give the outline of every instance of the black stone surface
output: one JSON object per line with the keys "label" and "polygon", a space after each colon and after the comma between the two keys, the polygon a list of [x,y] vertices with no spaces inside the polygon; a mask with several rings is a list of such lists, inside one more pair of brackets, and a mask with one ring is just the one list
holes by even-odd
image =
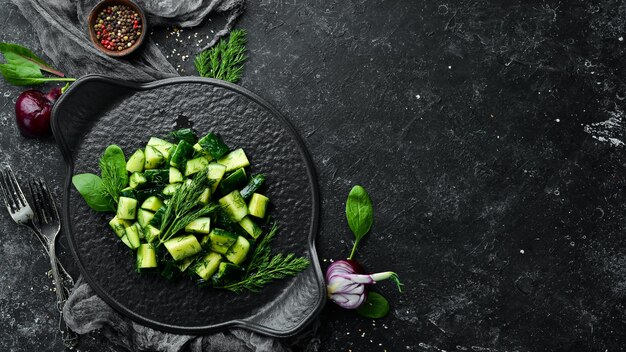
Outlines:
{"label": "black stone surface", "polygon": [[[388,282],[376,286],[392,303],[391,313],[383,320],[364,319],[328,304],[309,336],[291,342],[299,350],[318,343],[326,351],[621,351],[626,342],[624,310],[626,291],[625,201],[624,108],[626,89],[624,74],[626,4],[618,1],[433,1],[252,1],[239,26],[248,30],[250,55],[241,85],[262,95],[292,121],[311,151],[320,179],[322,215],[318,247],[322,263],[348,255],[351,237],[342,212],[347,191],[357,182],[368,189],[376,207],[376,221],[371,235],[362,243],[357,257],[370,271],[395,270],[403,278],[407,291],[399,295]],[[60,351],[45,258],[28,232],[14,226],[6,213],[0,212],[3,269],[0,273],[0,351]],[[20,176],[45,173],[59,195],[62,178],[60,155],[51,141],[26,140],[18,136],[13,121],[13,103],[21,89],[0,82],[0,156],[13,165]],[[22,43],[40,53],[39,44],[15,6],[0,0],[0,40]],[[201,30],[186,30],[173,37],[162,31],[154,34],[162,47],[177,50],[172,59],[188,75],[197,39],[193,33],[214,30],[210,21]],[[82,338],[80,351],[113,351],[99,334]],[[62,244],[60,256],[70,266],[70,257]]]}

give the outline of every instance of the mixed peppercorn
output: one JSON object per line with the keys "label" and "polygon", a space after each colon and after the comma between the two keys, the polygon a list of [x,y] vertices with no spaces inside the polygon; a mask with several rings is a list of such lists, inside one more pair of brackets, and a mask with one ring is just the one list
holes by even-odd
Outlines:
{"label": "mixed peppercorn", "polygon": [[113,51],[120,51],[132,47],[141,35],[143,26],[140,15],[129,7],[125,5],[112,5],[106,7],[97,15],[94,27],[97,39],[104,48]]}

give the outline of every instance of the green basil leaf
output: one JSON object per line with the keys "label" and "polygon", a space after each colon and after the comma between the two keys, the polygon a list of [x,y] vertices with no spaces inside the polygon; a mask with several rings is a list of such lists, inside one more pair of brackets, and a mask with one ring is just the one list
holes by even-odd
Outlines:
{"label": "green basil leaf", "polygon": [[72,178],[72,182],[74,186],[92,209],[99,212],[115,211],[111,203],[111,199],[106,195],[102,186],[102,181],[100,177],[94,174],[88,173],[74,175]]}
{"label": "green basil leaf", "polygon": [[386,298],[379,294],[375,292],[369,292],[367,299],[360,307],[356,309],[357,313],[365,317],[376,319],[381,318],[387,315],[389,311],[389,304]]}
{"label": "green basil leaf", "polygon": [[372,202],[366,190],[361,185],[355,185],[349,193],[346,205],[346,215],[349,226],[356,238],[357,243],[361,238],[367,234],[371,228],[373,221],[373,211]]}

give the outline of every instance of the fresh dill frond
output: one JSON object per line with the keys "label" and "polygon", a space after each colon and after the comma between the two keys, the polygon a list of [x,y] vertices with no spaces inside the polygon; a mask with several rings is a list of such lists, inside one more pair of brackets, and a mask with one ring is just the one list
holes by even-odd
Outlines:
{"label": "fresh dill frond", "polygon": [[233,83],[237,83],[241,77],[244,64],[247,59],[246,52],[246,31],[241,29],[231,31],[229,39],[222,39],[213,47],[198,54],[194,61],[195,66],[200,76],[219,79]]}
{"label": "fresh dill frond", "polygon": [[206,169],[195,175],[190,184],[183,184],[176,190],[167,206],[162,219],[159,238],[159,244],[161,244],[169,239],[181,230],[192,221],[200,217],[211,213],[219,208],[219,205],[211,203],[202,207],[198,207],[198,199],[204,190],[210,183],[207,176],[207,171]]}
{"label": "fresh dill frond", "polygon": [[266,236],[261,239],[254,251],[244,278],[237,282],[231,283],[221,287],[234,292],[239,293],[245,290],[256,292],[260,291],[267,283],[295,275],[307,268],[311,261],[304,257],[299,257],[292,253],[285,255],[281,253],[272,256],[270,246],[272,239],[277,234],[278,227],[274,224]]}
{"label": "fresh dill frond", "polygon": [[266,284],[276,280],[281,279],[295,275],[307,268],[310,262],[307,258],[294,256],[296,255],[292,253],[285,255],[281,254],[277,254],[272,257],[270,261],[254,272],[240,281],[223,286],[222,288],[238,293],[247,290],[254,292],[259,292]]}
{"label": "fresh dill frond", "polygon": [[270,262],[271,258],[271,242],[278,231],[278,226],[274,223],[271,228],[269,232],[258,242],[252,255],[251,260],[247,268],[246,273],[247,277],[252,271],[256,270],[266,264]]}

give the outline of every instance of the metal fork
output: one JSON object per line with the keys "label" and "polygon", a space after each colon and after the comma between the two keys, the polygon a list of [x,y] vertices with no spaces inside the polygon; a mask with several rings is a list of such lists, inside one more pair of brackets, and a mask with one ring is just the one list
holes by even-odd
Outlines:
{"label": "metal fork", "polygon": [[[0,169],[0,198],[3,198],[5,205],[13,220],[19,225],[25,226],[30,229],[41,244],[48,255],[49,253],[48,245],[43,235],[34,223],[34,213],[23,193],[10,166],[7,166]],[[72,278],[65,269],[61,263],[57,260],[57,264],[65,276],[65,280],[68,286],[73,287],[74,283]]]}
{"label": "metal fork", "polygon": [[46,182],[41,178],[29,180],[29,185],[34,202],[35,208],[40,224],[40,230],[46,240],[49,249],[49,253],[53,277],[55,284],[55,290],[57,297],[57,308],[60,314],[59,327],[63,341],[67,347],[75,347],[78,341],[78,335],[67,326],[63,318],[63,307],[68,297],[61,283],[62,281],[56,263],[57,262],[55,253],[56,238],[60,230],[60,218],[53,198],[48,188]]}

